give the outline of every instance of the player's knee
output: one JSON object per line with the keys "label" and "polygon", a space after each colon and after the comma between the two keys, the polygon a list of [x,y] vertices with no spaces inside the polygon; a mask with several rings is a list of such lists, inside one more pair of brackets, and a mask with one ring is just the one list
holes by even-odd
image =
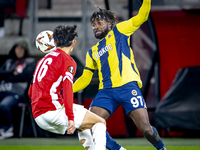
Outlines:
{"label": "player's knee", "polygon": [[106,121],[103,117],[97,116],[95,116],[99,119],[96,120],[96,123],[101,123],[105,125],[106,125]]}
{"label": "player's knee", "polygon": [[102,123],[106,125],[106,122],[104,118]]}
{"label": "player's knee", "polygon": [[100,117],[99,117],[98,121],[95,123],[101,123],[105,125],[106,125],[106,120],[104,118]]}
{"label": "player's knee", "polygon": [[142,133],[144,135],[152,135],[153,133],[153,129],[151,125],[147,122],[145,122],[138,124],[137,127]]}
{"label": "player's knee", "polygon": [[106,123],[105,119],[101,118],[99,123],[104,123],[102,124],[106,125]]}
{"label": "player's knee", "polygon": [[142,132],[144,136],[151,135],[153,135],[154,132],[151,126],[145,126],[145,127],[141,129],[141,133]]}

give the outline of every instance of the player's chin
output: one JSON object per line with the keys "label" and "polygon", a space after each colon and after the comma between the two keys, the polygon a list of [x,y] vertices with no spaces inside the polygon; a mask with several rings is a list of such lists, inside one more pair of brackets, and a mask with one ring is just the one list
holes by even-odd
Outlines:
{"label": "player's chin", "polygon": [[95,38],[100,39],[102,39],[103,35],[101,34],[94,34],[95,36]]}
{"label": "player's chin", "polygon": [[94,33],[95,37],[100,35],[102,33]]}

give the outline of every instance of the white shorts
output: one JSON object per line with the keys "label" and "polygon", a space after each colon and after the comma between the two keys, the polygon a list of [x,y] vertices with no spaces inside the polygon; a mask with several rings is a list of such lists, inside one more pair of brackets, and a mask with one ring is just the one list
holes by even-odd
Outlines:
{"label": "white shorts", "polygon": [[[35,119],[35,120],[39,127],[40,127],[45,130],[55,133],[60,134],[65,134],[65,133],[68,128],[68,117],[65,113],[65,109],[64,104],[62,107],[58,109],[53,111],[49,111],[41,115],[36,118]],[[77,128],[79,128],[82,123],[84,117],[87,111],[88,110],[81,105],[73,104],[74,120],[76,129]]]}

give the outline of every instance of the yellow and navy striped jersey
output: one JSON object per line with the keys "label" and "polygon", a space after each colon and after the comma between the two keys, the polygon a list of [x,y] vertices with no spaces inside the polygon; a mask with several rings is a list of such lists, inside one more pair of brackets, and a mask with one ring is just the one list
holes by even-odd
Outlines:
{"label": "yellow and navy striped jersey", "polygon": [[99,89],[108,88],[112,88],[121,86],[129,82],[133,81],[137,81],[140,88],[143,86],[141,81],[139,72],[136,66],[133,53],[130,47],[130,35],[134,33],[148,18],[151,6],[151,0],[143,0],[143,3],[137,15],[133,17],[127,21],[122,22],[118,24],[108,33],[106,37],[99,41],[96,45],[89,49],[86,55],[86,65],[82,75],[79,77],[73,85],[73,91],[74,93],[78,91],[82,90],[87,87],[92,79],[93,71],[98,69],[99,79]]}
{"label": "yellow and navy striped jersey", "polygon": [[134,17],[126,21],[119,23],[108,33],[106,37],[101,40],[95,45],[89,49],[86,55],[86,68],[94,70],[98,69],[99,81],[99,89],[110,88],[118,87],[132,81],[137,81],[140,88],[142,87],[142,83],[138,69],[136,66],[132,49],[130,47],[130,35],[134,33],[140,26],[143,22],[147,20],[149,14],[150,8],[150,0],[144,0],[143,4],[138,14]]}
{"label": "yellow and navy striped jersey", "polygon": [[[132,81],[138,81],[140,86],[140,88],[142,84],[139,73],[134,60],[134,56],[132,51],[129,45],[129,40],[130,36],[127,36],[124,31],[124,33],[120,32],[121,24],[119,24],[112,29],[105,38],[100,41],[87,52],[86,59],[86,67],[94,70],[98,69],[99,81],[99,89],[108,88],[118,87]],[[129,22],[129,25],[131,21],[127,21],[127,25]]]}

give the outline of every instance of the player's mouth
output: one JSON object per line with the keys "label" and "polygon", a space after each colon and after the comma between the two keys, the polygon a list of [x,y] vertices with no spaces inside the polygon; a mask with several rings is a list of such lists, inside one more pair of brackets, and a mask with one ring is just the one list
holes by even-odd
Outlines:
{"label": "player's mouth", "polygon": [[95,35],[99,35],[103,32],[100,31],[95,31]]}

